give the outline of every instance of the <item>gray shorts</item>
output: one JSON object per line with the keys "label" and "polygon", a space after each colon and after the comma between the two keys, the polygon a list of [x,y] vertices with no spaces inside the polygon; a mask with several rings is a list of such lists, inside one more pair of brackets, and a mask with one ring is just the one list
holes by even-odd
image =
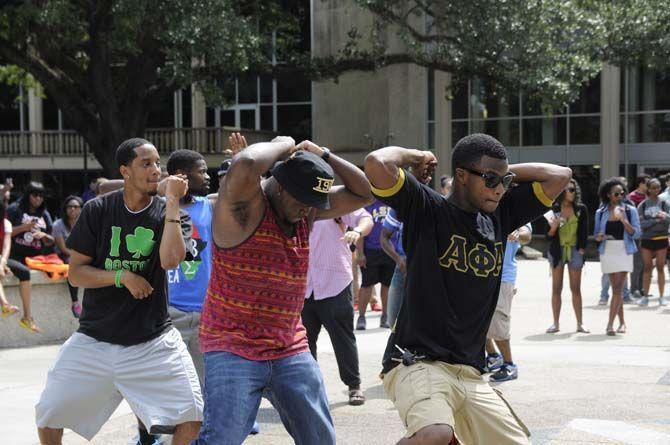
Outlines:
{"label": "gray shorts", "polygon": [[200,349],[199,340],[199,336],[200,312],[185,312],[172,306],[168,306],[168,311],[174,327],[179,331],[192,359],[198,376],[202,385],[204,382],[204,356]]}
{"label": "gray shorts", "polygon": [[124,398],[133,411],[150,432],[157,434],[171,434],[177,425],[191,421],[203,421],[203,400],[197,375],[193,363],[177,329],[170,329],[155,339],[134,346],[122,346],[99,341],[81,333],[74,333],[61,348],[55,363],[48,373],[46,385],[36,406],[36,422],[38,428],[68,428],[90,441],[115,410]]}

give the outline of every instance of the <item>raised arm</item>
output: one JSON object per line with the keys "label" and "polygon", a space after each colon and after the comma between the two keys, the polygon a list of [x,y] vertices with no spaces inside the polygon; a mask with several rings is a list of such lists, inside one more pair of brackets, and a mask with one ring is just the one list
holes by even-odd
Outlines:
{"label": "raised arm", "polygon": [[425,183],[429,182],[437,164],[437,160],[432,152],[392,146],[376,150],[366,156],[364,166],[365,174],[374,188],[386,190],[390,189],[398,183],[399,177],[398,168],[409,167],[414,175],[420,182]]}
{"label": "raised arm", "polygon": [[[330,208],[323,210],[317,210],[316,219],[326,219],[335,218],[344,215],[361,208],[373,202],[374,199],[372,195],[370,184],[362,171],[356,166],[330,152],[327,163],[332,167],[335,174],[342,180],[343,186],[337,186],[332,188],[329,193],[329,198]],[[310,141],[303,141],[298,145],[298,149],[308,151],[322,158],[326,150]]]}
{"label": "raised arm", "polygon": [[230,167],[224,179],[217,198],[214,210],[213,237],[216,244],[223,247],[235,245],[247,237],[256,226],[262,217],[264,209],[261,186],[261,176],[273,167],[275,163],[285,159],[296,150],[295,141],[289,137],[280,136],[270,142],[253,144],[234,156]]}
{"label": "raised arm", "polygon": [[520,183],[529,182],[536,182],[540,184],[547,198],[553,201],[565,188],[568,184],[572,176],[572,172],[570,168],[558,166],[553,164],[539,163],[526,163],[522,164],[514,164],[509,166],[509,170],[517,175],[515,181]]}
{"label": "raised arm", "polygon": [[169,176],[166,180],[165,192],[166,204],[165,224],[160,244],[159,254],[162,268],[166,270],[172,269],[178,266],[180,262],[184,260],[186,252],[181,226],[179,201],[186,193],[188,189],[188,181],[179,176]]}

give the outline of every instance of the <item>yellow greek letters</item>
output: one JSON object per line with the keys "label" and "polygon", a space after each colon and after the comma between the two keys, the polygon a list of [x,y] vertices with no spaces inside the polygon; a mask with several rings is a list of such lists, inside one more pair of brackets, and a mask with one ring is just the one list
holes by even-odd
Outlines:
{"label": "yellow greek letters", "polygon": [[466,238],[456,235],[452,235],[450,245],[440,259],[440,266],[447,268],[453,267],[460,272],[467,272],[468,268],[466,257],[466,252],[467,242]]}
{"label": "yellow greek letters", "polygon": [[471,271],[478,277],[487,277],[492,274],[496,277],[500,275],[503,259],[501,242],[495,243],[495,252],[491,252],[485,244],[477,243],[474,247],[469,248],[466,238],[458,235],[452,235],[450,243],[445,252],[439,260],[440,266],[448,269],[453,267],[457,271],[464,273]]}

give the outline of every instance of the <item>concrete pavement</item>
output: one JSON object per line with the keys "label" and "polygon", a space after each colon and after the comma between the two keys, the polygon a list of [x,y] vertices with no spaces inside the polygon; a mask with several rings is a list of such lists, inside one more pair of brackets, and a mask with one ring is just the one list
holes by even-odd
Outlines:
{"label": "concrete pavement", "polygon": [[[611,338],[604,335],[608,308],[597,306],[600,282],[599,264],[588,262],[585,267],[582,290],[584,297],[584,322],[592,330],[592,334],[577,334],[566,277],[560,333],[552,335],[543,333],[551,323],[549,270],[546,261],[520,261],[518,291],[513,304],[512,339],[514,357],[519,367],[519,380],[497,384],[532,432],[532,444],[620,444],[643,445],[670,444],[670,308],[661,308],[655,298],[648,308],[625,306],[628,333]],[[389,331],[375,328],[357,334],[364,391],[368,400],[361,408],[347,405],[346,388],[340,383],[330,342],[324,330],[319,341],[319,360],[324,374],[339,444],[393,444],[402,436],[403,428],[397,413],[385,396],[378,375],[381,357]],[[48,368],[56,357],[58,345],[23,349],[0,350],[0,406],[4,427],[0,443],[10,445],[30,445],[38,443],[34,425],[34,406],[43,385]],[[91,443],[110,445],[125,445],[134,433],[134,420],[125,402]],[[250,444],[292,444],[272,407],[264,400],[259,415],[262,433],[244,442]],[[68,431],[64,444],[82,444],[87,442]],[[368,317],[368,327],[378,326],[378,314]]]}

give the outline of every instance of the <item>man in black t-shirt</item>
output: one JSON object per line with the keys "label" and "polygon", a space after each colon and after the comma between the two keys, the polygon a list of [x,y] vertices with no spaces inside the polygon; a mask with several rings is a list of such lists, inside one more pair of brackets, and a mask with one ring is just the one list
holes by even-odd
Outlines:
{"label": "man in black t-shirt", "polygon": [[[515,229],[543,214],[572,177],[570,169],[547,164],[520,164],[509,166],[505,148],[495,138],[481,134],[466,136],[454,147],[452,159],[453,191],[447,198],[424,185],[401,167],[409,166],[422,182],[431,175],[437,160],[431,152],[389,147],[372,152],[365,160],[365,172],[377,197],[395,209],[399,220],[404,223],[403,241],[407,256],[407,295],[388,343],[383,365],[385,391],[394,403],[407,429],[407,434],[398,444],[444,444],[461,442],[465,444],[527,444],[529,433],[502,398],[481,377],[484,364],[486,335],[498,299],[506,236]],[[508,190],[513,180],[521,185]]]}
{"label": "man in black t-shirt", "polygon": [[[124,397],[148,431],[141,443],[147,442],[152,434],[174,434],[173,445],[186,445],[197,437],[203,414],[203,402],[195,367],[179,333],[172,326],[168,313],[165,271],[176,267],[185,259],[191,226],[189,219],[180,217],[179,200],[186,192],[189,183],[181,176],[170,176],[160,183],[160,164],[158,152],[150,142],[142,139],[129,139],[119,146],[115,155],[124,181],[124,189],[87,202],[66,243],[71,252],[69,279],[74,286],[85,288],[80,328],[63,346],[53,367],[49,372],[45,388],[36,407],[37,424],[41,443],[60,444],[64,428],[70,428],[90,441]],[[165,199],[155,196],[160,188]]]}

